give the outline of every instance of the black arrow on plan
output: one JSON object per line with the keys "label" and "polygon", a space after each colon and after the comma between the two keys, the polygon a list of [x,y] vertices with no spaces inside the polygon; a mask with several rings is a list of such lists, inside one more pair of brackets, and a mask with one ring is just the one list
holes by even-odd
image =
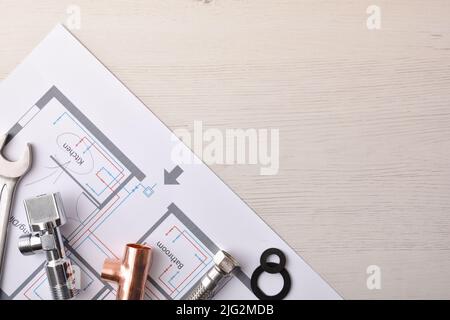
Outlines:
{"label": "black arrow on plan", "polygon": [[177,165],[171,172],[169,172],[166,170],[164,170],[164,184],[167,185],[178,185],[179,183],[177,180],[178,177],[183,173],[183,169]]}

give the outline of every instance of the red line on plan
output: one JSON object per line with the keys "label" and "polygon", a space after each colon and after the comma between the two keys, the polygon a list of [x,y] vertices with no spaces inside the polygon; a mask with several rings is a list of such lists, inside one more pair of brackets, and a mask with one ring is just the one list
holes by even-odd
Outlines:
{"label": "red line on plan", "polygon": [[[81,235],[81,236],[77,238],[77,239],[72,242],[72,246],[73,245],[77,242],[88,232],[90,232],[90,228],[106,213],[107,213],[110,208],[120,199],[120,196],[116,195],[116,199],[107,209],[103,211],[101,215],[86,229],[85,230]],[[78,232],[81,233],[82,231]]]}
{"label": "red line on plan", "polygon": [[172,266],[172,264],[168,266],[161,274],[158,278],[163,284],[164,285],[172,292],[169,293],[173,293],[175,290],[168,286],[167,285],[161,278]]}
{"label": "red line on plan", "polygon": [[200,262],[198,266],[193,270],[192,271],[189,275],[186,276],[183,280],[176,288],[177,289],[193,274],[202,264],[204,262]]}
{"label": "red line on plan", "polygon": [[[99,170],[96,174],[97,178],[108,188],[113,192],[114,191],[112,187],[107,184],[99,175],[99,171],[100,172]],[[116,183],[112,186],[114,187],[122,178],[120,180],[116,181]]]}
{"label": "red line on plan", "polygon": [[157,298],[159,300],[161,300],[157,294],[154,294],[156,293],[152,291],[150,287],[146,284],[146,286],[145,286],[147,290],[149,290],[151,294]]}
{"label": "red line on plan", "polygon": [[107,161],[118,171],[121,176],[120,178],[115,178],[116,182],[112,185],[112,187],[107,184],[103,179],[99,177],[98,173],[98,171],[96,175],[111,191],[115,191],[111,188],[113,188],[122,180],[125,175],[123,173],[123,169],[120,169],[114,165],[110,159],[99,149],[95,143],[90,141],[85,135],[83,138],[82,137],[75,146],[78,147],[83,140],[89,141],[87,142],[91,144],[92,148],[93,146],[106,160]]}
{"label": "red line on plan", "polygon": [[[207,257],[204,253],[203,253],[199,247],[186,236],[185,231],[181,231],[176,225],[174,225],[164,234],[167,236],[175,229],[188,241],[192,244],[199,253],[203,256],[206,261]],[[167,270],[167,269],[159,276],[159,280],[161,280],[165,286],[171,290],[170,294],[177,290],[193,273],[205,262],[201,261],[200,262],[195,269],[190,272],[178,285],[175,289],[172,290],[172,288],[168,287],[161,278],[161,277]]]}
{"label": "red line on plan", "polygon": [[124,171],[123,167],[122,169],[120,169],[115,165],[112,162],[96,145],[96,143],[92,142],[85,136],[75,145],[78,146],[83,140],[87,140],[91,145],[92,146],[109,162],[111,163],[118,172],[122,173]]}
{"label": "red line on plan", "polygon": [[184,233],[184,231],[182,232],[178,227],[174,225],[166,234],[167,236],[173,229],[177,229],[180,234],[181,235],[185,237],[197,250],[206,260],[207,257],[200,249],[197,245],[192,242]]}
{"label": "red line on plan", "polygon": [[95,240],[97,240],[112,254],[115,258],[119,259],[119,257],[115,255],[113,251],[103,242],[89,229],[89,233],[97,239]]}
{"label": "red line on plan", "polygon": [[32,299],[27,295],[32,288],[45,274],[46,273],[42,273],[30,286],[24,293],[25,296],[30,300]]}

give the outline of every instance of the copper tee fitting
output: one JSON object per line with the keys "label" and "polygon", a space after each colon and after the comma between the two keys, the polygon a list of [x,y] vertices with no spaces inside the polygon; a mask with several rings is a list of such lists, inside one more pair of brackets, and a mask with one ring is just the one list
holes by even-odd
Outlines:
{"label": "copper tee fitting", "polygon": [[127,244],[126,247],[124,256],[122,261],[113,259],[106,259],[104,263],[101,275],[101,278],[108,281],[118,283],[118,286],[116,300],[143,300],[146,280],[151,263],[151,248],[147,246],[139,244]]}

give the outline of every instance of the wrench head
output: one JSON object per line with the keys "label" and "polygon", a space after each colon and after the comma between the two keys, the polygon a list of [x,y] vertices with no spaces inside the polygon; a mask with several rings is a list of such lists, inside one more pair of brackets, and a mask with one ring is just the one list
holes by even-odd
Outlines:
{"label": "wrench head", "polygon": [[8,135],[6,134],[4,135],[0,135],[0,176],[13,179],[17,179],[26,174],[29,170],[32,162],[32,158],[31,145],[27,143],[27,146],[21,158],[17,161],[9,161],[3,156],[2,151],[6,141]]}

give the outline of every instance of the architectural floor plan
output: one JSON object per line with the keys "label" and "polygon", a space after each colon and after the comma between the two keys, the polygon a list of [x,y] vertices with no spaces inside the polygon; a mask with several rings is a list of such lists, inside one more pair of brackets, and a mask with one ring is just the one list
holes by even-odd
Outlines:
{"label": "architectural floor plan", "polygon": [[[153,248],[153,262],[148,278],[145,295],[147,299],[183,299],[212,265],[212,257],[220,248],[229,251],[240,261],[242,267],[217,297],[225,299],[238,298],[255,299],[250,287],[251,272],[259,265],[259,257],[266,248],[277,247],[284,251],[288,259],[287,268],[292,278],[292,289],[287,298],[332,299],[341,297],[316,273],[236,195],[205,165],[196,163],[185,165],[171,161],[170,151],[174,143],[170,131],[66,30],[59,25],[10,77],[0,84],[0,106],[9,105],[9,111],[2,110],[0,129],[9,130],[10,138],[7,151],[12,158],[25,143],[31,142],[34,152],[33,168],[21,182],[16,195],[16,204],[11,217],[4,276],[0,288],[0,298],[5,299],[50,299],[44,267],[44,256],[23,257],[17,249],[17,238],[29,230],[22,204],[24,199],[44,193],[61,192],[69,221],[62,229],[68,256],[78,268],[81,292],[77,299],[115,299],[115,287],[99,278],[104,258],[121,258],[125,243],[135,242],[144,243]],[[164,171],[179,165],[183,168],[179,185],[164,185]],[[280,286],[278,277],[267,277],[266,290],[276,292]],[[235,221],[242,221],[236,227]]]}

